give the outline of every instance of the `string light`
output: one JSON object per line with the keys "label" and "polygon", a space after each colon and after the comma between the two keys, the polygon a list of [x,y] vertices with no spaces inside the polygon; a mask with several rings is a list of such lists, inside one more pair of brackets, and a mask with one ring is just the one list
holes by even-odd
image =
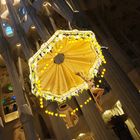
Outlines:
{"label": "string light", "polygon": [[97,88],[99,88],[99,85],[96,85]]}
{"label": "string light", "polygon": [[40,108],[43,108],[43,105],[40,105]]}
{"label": "string light", "polygon": [[43,105],[43,98],[41,98],[39,99],[40,103],[40,108],[41,108],[45,107]]}
{"label": "string light", "polygon": [[102,75],[104,75],[104,71],[102,71]]}
{"label": "string light", "polygon": [[[65,118],[66,116],[66,114],[58,113],[50,111],[46,109],[45,112],[47,115],[58,117]],[[80,108],[82,108],[89,103],[92,99],[90,96],[84,103],[85,104],[80,104]],[[77,106],[74,110],[73,108],[73,111],[69,114],[73,115],[80,110],[78,108]]]}

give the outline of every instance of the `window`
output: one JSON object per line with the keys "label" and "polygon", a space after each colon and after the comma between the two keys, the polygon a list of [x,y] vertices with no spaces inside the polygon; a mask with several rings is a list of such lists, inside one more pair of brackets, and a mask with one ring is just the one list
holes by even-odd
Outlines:
{"label": "window", "polygon": [[10,24],[6,21],[3,21],[1,24],[3,30],[4,36],[8,37],[12,37],[14,34],[14,30]]}
{"label": "window", "polygon": [[23,22],[27,21],[27,12],[25,8],[24,7],[20,7],[18,10],[19,15],[21,22]]}

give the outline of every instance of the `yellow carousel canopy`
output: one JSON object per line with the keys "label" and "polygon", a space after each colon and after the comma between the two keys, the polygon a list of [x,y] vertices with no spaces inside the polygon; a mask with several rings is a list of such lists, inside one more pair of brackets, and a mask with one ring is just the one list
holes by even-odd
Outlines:
{"label": "yellow carousel canopy", "polygon": [[101,48],[96,40],[94,33],[90,31],[82,31],[74,30],[70,31],[66,30],[59,30],[55,32],[55,33],[48,41],[44,43],[35,55],[29,59],[30,74],[30,78],[31,82],[32,92],[35,96],[39,96],[44,98],[47,100],[55,100],[59,102],[63,101],[64,100],[68,97],[75,95],[77,95],[80,90],[87,88],[87,84],[84,80],[75,74],[81,72],[88,78],[92,78],[97,74],[99,67],[102,63],[104,61],[105,61],[101,51]]}

